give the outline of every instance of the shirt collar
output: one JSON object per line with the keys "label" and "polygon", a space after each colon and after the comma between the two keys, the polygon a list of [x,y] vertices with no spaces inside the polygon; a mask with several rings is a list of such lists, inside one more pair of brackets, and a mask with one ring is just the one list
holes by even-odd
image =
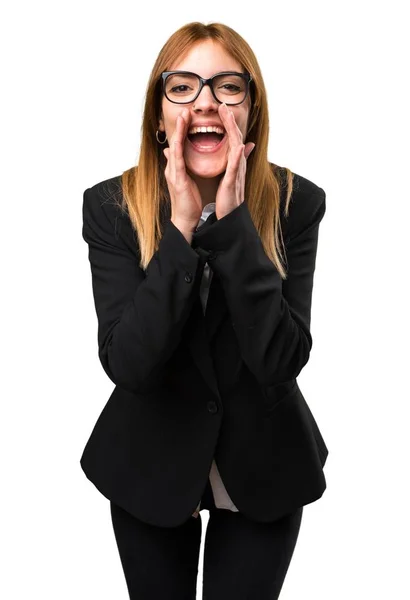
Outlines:
{"label": "shirt collar", "polygon": [[216,207],[216,203],[215,202],[211,202],[206,205],[203,209],[198,226],[199,227],[203,224],[212,213],[215,212]]}

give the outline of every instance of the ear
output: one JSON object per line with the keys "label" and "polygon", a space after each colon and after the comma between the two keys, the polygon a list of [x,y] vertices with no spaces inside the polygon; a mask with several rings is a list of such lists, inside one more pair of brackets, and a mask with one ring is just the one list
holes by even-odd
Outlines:
{"label": "ear", "polygon": [[164,123],[162,118],[159,119],[159,124],[158,129],[161,131],[165,131],[165,128]]}

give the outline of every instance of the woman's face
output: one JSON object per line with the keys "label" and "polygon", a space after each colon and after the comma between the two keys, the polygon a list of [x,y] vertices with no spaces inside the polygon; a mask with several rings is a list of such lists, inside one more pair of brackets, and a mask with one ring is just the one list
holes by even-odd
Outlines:
{"label": "woman's face", "polygon": [[[220,104],[213,96],[210,88],[207,84],[202,89],[199,95],[195,101],[187,104],[177,104],[170,102],[164,95],[162,101],[162,117],[159,122],[158,130],[166,132],[167,139],[169,144],[176,128],[176,119],[186,107],[189,112],[189,119],[188,132],[191,125],[204,126],[210,124],[225,127],[218,111]],[[181,61],[172,64],[168,70],[181,70],[190,71],[199,75],[204,78],[208,78],[219,72],[228,71],[243,72],[241,65],[216,42],[212,40],[207,40],[195,43]],[[229,150],[228,135],[215,150],[210,151],[197,149],[189,140],[187,135],[184,141],[184,158],[187,171],[200,177],[211,178],[220,175],[226,170]],[[250,109],[250,92],[244,102],[235,106],[228,105],[228,109],[233,111],[237,125],[243,136],[243,143],[245,143]]]}

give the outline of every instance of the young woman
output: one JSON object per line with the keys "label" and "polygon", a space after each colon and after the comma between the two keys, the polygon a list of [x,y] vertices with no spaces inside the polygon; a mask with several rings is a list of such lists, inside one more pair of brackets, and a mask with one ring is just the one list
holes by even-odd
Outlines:
{"label": "young woman", "polygon": [[83,193],[83,236],[88,245],[98,329],[99,359],[115,387],[94,428],[80,460],[86,475],[110,502],[112,522],[131,600],[179,600],[195,598],[201,537],[201,510],[209,509],[210,518],[206,532],[203,571],[203,597],[207,600],[277,600],[296,544],[304,506],[320,498],[326,487],[323,469],[329,451],[296,380],[308,360],[312,345],[310,316],[319,224],[325,212],[325,191],[307,179],[268,161],[268,109],[264,83],[254,52],[240,35],[226,25],[191,23],[176,31],[162,48],[153,67],[146,94],[139,163],[118,176],[98,183]]}

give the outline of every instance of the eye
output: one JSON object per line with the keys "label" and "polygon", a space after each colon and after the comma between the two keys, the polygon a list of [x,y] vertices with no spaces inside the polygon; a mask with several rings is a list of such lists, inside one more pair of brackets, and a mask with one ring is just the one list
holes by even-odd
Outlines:
{"label": "eye", "polygon": [[188,86],[184,84],[183,84],[176,86],[172,87],[170,91],[173,92],[181,91],[183,92],[187,90],[185,89],[181,90],[180,88],[188,88]]}
{"label": "eye", "polygon": [[238,91],[241,89],[237,86],[232,84],[224,84],[224,85],[220,87],[222,87],[229,90],[230,91]]}

